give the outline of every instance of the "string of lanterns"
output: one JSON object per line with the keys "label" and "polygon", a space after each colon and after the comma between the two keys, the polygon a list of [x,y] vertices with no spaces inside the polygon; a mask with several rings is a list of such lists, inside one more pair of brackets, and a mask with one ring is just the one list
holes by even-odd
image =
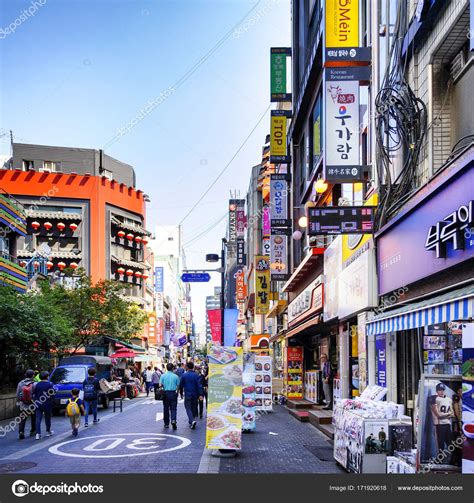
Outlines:
{"label": "string of lanterns", "polygon": [[[33,221],[32,223],[31,221],[31,226],[35,232],[39,230],[41,226],[41,223],[37,221]],[[53,228],[53,224],[51,222],[47,221],[43,223],[43,225],[44,229],[49,232]],[[56,224],[56,228],[62,233],[66,228],[66,224],[63,222],[59,222]],[[71,222],[68,227],[74,233],[78,227],[77,223]]]}

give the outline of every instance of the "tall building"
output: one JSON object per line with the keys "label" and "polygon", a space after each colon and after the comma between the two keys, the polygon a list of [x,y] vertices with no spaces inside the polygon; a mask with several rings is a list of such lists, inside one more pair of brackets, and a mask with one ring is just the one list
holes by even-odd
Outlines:
{"label": "tall building", "polygon": [[82,268],[95,281],[102,279],[115,279],[124,285],[124,293],[139,304],[145,306],[145,283],[151,272],[145,261],[145,249],[150,237],[145,225],[145,203],[147,198],[142,191],[135,188],[135,175],[132,167],[108,156],[100,150],[32,145],[13,143],[13,156],[0,171],[0,187],[13,195],[23,205],[27,223],[27,234],[19,239],[16,252],[21,264],[27,268],[30,278],[43,266],[44,273],[60,281],[64,268]]}

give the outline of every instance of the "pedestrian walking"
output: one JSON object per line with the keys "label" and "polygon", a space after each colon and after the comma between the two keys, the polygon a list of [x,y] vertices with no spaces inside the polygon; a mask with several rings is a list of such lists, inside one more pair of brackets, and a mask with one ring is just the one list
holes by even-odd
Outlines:
{"label": "pedestrian walking", "polygon": [[207,410],[208,385],[208,371],[206,367],[204,367],[201,371],[200,375],[202,390],[203,388],[203,393],[204,400],[200,400],[198,402],[198,410],[200,419],[204,418],[203,417],[204,405],[204,401],[205,399],[205,405]]}
{"label": "pedestrian walking", "polygon": [[33,389],[36,381],[34,379],[34,372],[32,369],[28,369],[25,374],[25,378],[18,383],[16,392],[17,404],[20,410],[19,437],[20,440],[25,438],[24,434],[26,423],[29,417],[31,421],[30,436],[34,436],[36,433],[36,407],[33,401]]}
{"label": "pedestrian walking", "polygon": [[203,400],[203,391],[200,377],[194,370],[194,366],[193,362],[186,362],[187,371],[182,376],[180,380],[180,384],[179,388],[181,397],[184,391],[184,403],[189,423],[191,429],[195,429],[196,425],[196,419],[198,415],[198,401]]}
{"label": "pedestrian walking", "polygon": [[173,371],[174,367],[172,363],[167,363],[167,372],[163,374],[160,378],[159,384],[163,387],[164,392],[163,403],[163,413],[164,427],[168,429],[171,420],[172,429],[177,430],[177,413],[178,391],[180,384],[180,379]]}
{"label": "pedestrian walking", "polygon": [[148,366],[144,372],[143,373],[144,380],[145,384],[145,388],[147,395],[148,398],[150,391],[152,387],[153,371],[151,366]]}
{"label": "pedestrian walking", "polygon": [[71,425],[72,431],[72,435],[76,437],[78,436],[81,415],[84,415],[85,413],[83,402],[79,397],[80,391],[78,388],[73,388],[71,391],[72,397],[69,401],[66,407],[65,415],[69,418]]}
{"label": "pedestrian walking", "polygon": [[156,395],[156,393],[159,388],[160,384],[160,380],[162,373],[158,368],[158,367],[154,366],[154,371],[152,375],[152,386],[155,393]]}
{"label": "pedestrian walking", "polygon": [[332,389],[333,381],[333,376],[334,378],[332,367],[329,361],[328,354],[322,353],[320,358],[320,362],[322,373],[323,389],[326,406],[322,409],[327,410],[332,410],[333,392],[333,387]]}
{"label": "pedestrian walking", "polygon": [[176,375],[178,375],[178,376],[180,379],[185,372],[185,364],[183,363],[179,364],[177,364],[177,367],[175,371]]}
{"label": "pedestrian walking", "polygon": [[46,436],[50,436],[54,433],[51,429],[51,419],[55,392],[53,384],[49,381],[49,372],[43,370],[40,374],[40,382],[35,383],[33,390],[33,400],[36,406],[36,440],[41,439],[41,426],[43,415],[45,419],[46,431]]}
{"label": "pedestrian walking", "polygon": [[97,416],[98,402],[98,398],[100,389],[100,385],[99,380],[95,376],[97,371],[93,368],[88,368],[88,377],[84,380],[83,384],[84,396],[85,416],[85,420],[84,427],[88,427],[88,420],[90,411],[93,415],[93,423],[96,424],[100,421]]}

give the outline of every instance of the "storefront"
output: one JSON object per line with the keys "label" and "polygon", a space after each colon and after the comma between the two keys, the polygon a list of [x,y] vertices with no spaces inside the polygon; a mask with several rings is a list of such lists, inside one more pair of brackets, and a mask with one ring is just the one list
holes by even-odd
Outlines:
{"label": "storefront", "polygon": [[[379,294],[381,298],[374,317],[367,322],[369,365],[369,381],[387,389],[387,399],[404,405],[407,415],[418,418],[418,427],[415,433],[418,469],[432,460],[461,434],[461,395],[463,352],[462,340],[472,328],[474,299],[474,265],[473,202],[468,190],[474,186],[473,156],[472,149],[455,160],[444,170],[419,190],[400,213],[376,235]],[[442,434],[433,411],[434,403],[441,396],[449,405],[450,414]],[[434,464],[454,469],[461,467],[459,449],[446,459],[439,460]]]}

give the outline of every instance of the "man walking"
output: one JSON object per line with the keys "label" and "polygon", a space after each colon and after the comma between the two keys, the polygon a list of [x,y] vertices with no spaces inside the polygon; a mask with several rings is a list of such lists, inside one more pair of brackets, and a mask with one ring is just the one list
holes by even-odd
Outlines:
{"label": "man walking", "polygon": [[144,377],[146,393],[147,393],[147,397],[149,396],[150,390],[152,386],[153,374],[152,367],[148,366],[143,375]]}
{"label": "man walking", "polygon": [[94,368],[88,368],[88,378],[83,382],[84,398],[85,414],[85,418],[84,427],[88,427],[88,423],[89,413],[92,412],[93,416],[93,423],[96,424],[100,421],[97,416],[98,398],[100,389],[100,385],[99,380],[95,377],[96,371]]}
{"label": "man walking", "polygon": [[176,369],[175,372],[180,379],[185,372],[185,367],[184,363],[180,363],[182,364],[178,364]]}
{"label": "man walking", "polygon": [[36,381],[34,379],[34,371],[30,369],[25,372],[25,378],[19,382],[16,391],[17,405],[20,411],[19,438],[21,440],[25,438],[24,431],[29,416],[31,420],[30,436],[34,436],[36,433],[36,414],[35,410],[36,408],[33,402],[33,389]]}
{"label": "man walking", "polygon": [[155,395],[160,385],[160,380],[162,373],[158,368],[158,367],[154,366],[154,371],[152,375],[152,384]]}
{"label": "man walking", "polygon": [[170,419],[171,414],[171,423],[173,430],[177,430],[177,411],[178,391],[180,384],[180,379],[173,371],[173,363],[167,363],[167,372],[160,377],[159,383],[163,388],[164,392],[163,403],[163,411],[164,427],[169,429]]}
{"label": "man walking", "polygon": [[41,439],[41,426],[43,414],[45,418],[46,430],[46,436],[50,436],[54,433],[51,429],[51,420],[53,404],[53,399],[55,392],[53,384],[49,380],[49,372],[43,370],[40,374],[40,382],[35,383],[33,390],[33,399],[36,406],[36,440]]}
{"label": "man walking", "polygon": [[194,366],[193,362],[186,362],[187,371],[181,377],[179,389],[182,397],[184,390],[184,403],[189,423],[191,429],[195,429],[196,425],[196,419],[198,415],[198,400],[203,400],[203,390],[200,377],[194,370]]}

